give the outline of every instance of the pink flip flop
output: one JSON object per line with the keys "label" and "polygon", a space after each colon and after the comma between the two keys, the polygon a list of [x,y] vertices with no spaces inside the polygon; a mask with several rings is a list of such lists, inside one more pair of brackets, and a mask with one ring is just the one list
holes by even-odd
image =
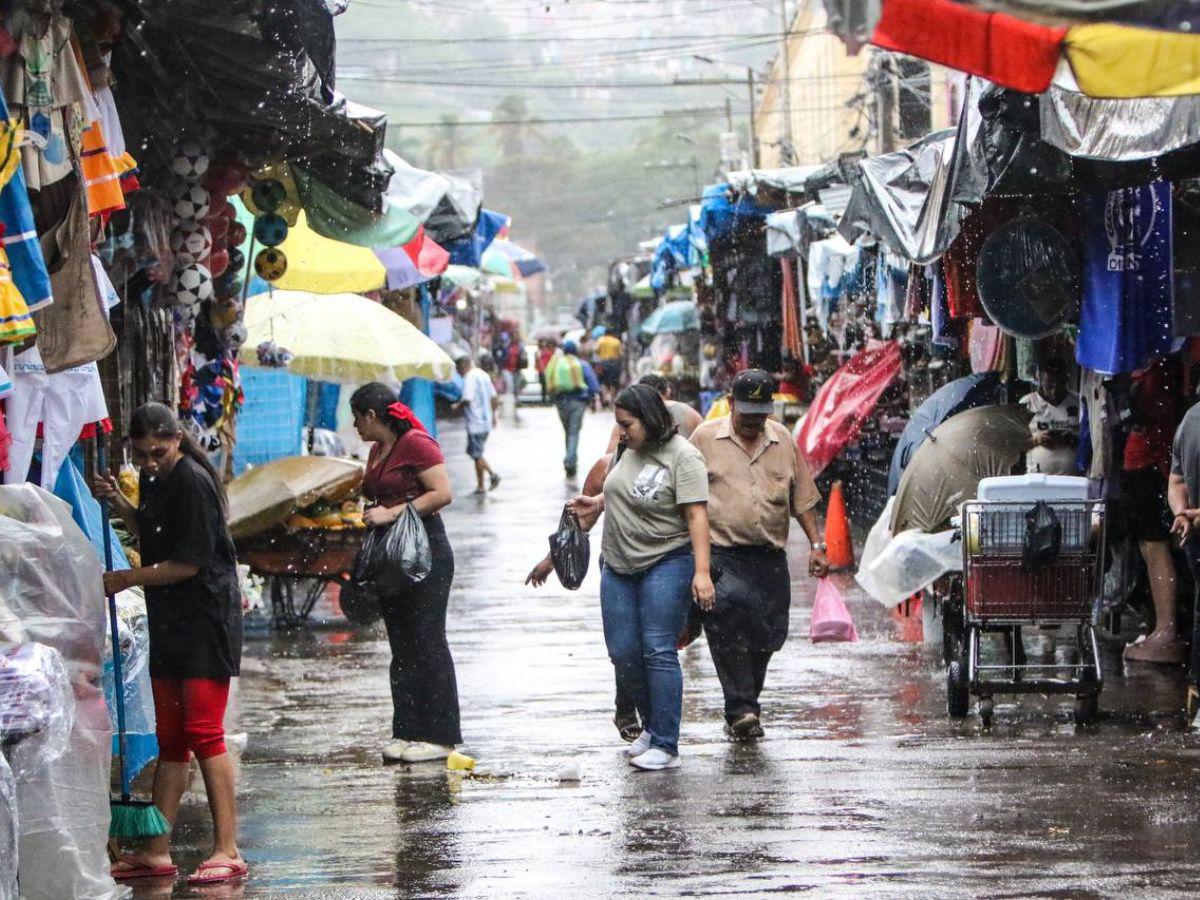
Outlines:
{"label": "pink flip flop", "polygon": [[175,877],[178,873],[178,867],[173,865],[154,867],[140,864],[129,858],[124,858],[117,861],[126,863],[129,867],[121,869],[115,869],[110,871],[111,876],[114,880],[119,881],[148,878]]}
{"label": "pink flip flop", "polygon": [[202,863],[187,879],[188,885],[198,885],[222,883],[244,876],[248,874],[248,865],[243,859],[234,861],[214,861]]}

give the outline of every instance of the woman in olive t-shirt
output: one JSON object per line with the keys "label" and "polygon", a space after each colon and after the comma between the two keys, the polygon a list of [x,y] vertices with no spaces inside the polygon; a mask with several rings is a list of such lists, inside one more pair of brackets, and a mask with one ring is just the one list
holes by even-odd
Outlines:
{"label": "woman in olive t-shirt", "polygon": [[651,771],[679,767],[678,739],[682,707],[682,674],[675,645],[693,598],[703,609],[710,609],[715,599],[709,564],[710,545],[707,512],[708,483],[705,461],[699,451],[679,434],[660,395],[647,385],[632,385],[616,396],[615,412],[621,440],[616,459],[598,496],[574,498],[569,507],[589,526],[601,512],[607,512],[603,528],[601,602],[605,640],[612,662],[632,689],[645,731],[628,749],[632,766]]}

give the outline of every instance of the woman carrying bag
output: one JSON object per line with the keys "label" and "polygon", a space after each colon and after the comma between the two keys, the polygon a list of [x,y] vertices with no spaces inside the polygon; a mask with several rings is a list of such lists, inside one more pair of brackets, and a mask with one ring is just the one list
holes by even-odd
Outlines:
{"label": "woman carrying bag", "polygon": [[[105,593],[115,594],[137,585],[145,588],[149,633],[150,670],[160,754],[154,777],[153,802],[173,825],[187,784],[191,754],[196,754],[204,781],[214,825],[213,851],[189,878],[189,884],[212,884],[246,876],[247,868],[236,843],[235,769],[224,742],[224,719],[231,678],[239,674],[242,643],[242,604],[233,544],[227,528],[224,494],[216,471],[167,406],[150,402],[132,413],[129,431],[134,461],[141,469],[138,508],[131,505],[109,473],[100,473],[93,488],[98,499],[108,500],[139,542],[142,567],[105,574]],[[151,839],[142,850],[120,857],[110,872],[116,880],[175,876],[177,870],[170,856],[170,835]]]}
{"label": "woman carrying bag", "polygon": [[432,570],[422,581],[399,588],[379,584],[379,602],[392,652],[390,675],[394,713],[391,739],[382,750],[384,763],[415,763],[445,759],[462,740],[455,668],[446,637],[445,624],[450,589],[454,573],[454,557],[439,511],[452,501],[452,491],[440,446],[390,388],[378,381],[359,388],[349,400],[355,427],[362,440],[373,442],[363,482],[363,494],[372,505],[363,514],[368,527],[390,527],[411,504],[424,523],[432,553]]}
{"label": "woman carrying bag", "polygon": [[676,646],[693,599],[703,609],[711,609],[715,595],[709,564],[710,545],[707,512],[708,480],[702,453],[680,435],[661,397],[653,388],[638,384],[622,390],[614,401],[620,440],[617,458],[606,477],[601,495],[576,497],[569,506],[587,529],[606,511],[602,537],[601,604],[605,641],[613,663],[633,695],[645,730],[628,748],[631,765],[649,771],[679,767],[678,740],[682,710],[682,674]]}

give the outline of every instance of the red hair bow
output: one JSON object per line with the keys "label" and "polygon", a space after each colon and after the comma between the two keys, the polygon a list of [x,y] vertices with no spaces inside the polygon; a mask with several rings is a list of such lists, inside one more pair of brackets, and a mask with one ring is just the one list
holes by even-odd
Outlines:
{"label": "red hair bow", "polygon": [[412,427],[420,431],[425,432],[425,428],[410,407],[401,402],[396,402],[388,406],[388,412],[391,417],[397,420],[408,423]]}

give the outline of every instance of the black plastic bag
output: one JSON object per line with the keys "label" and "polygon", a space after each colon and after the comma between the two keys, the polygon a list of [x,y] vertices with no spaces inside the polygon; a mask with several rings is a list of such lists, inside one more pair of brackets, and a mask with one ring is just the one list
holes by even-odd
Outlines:
{"label": "black plastic bag", "polygon": [[357,626],[370,626],[380,619],[381,611],[378,593],[373,584],[349,582],[342,585],[339,595],[339,601],[342,612],[350,623]]}
{"label": "black plastic bag", "polygon": [[551,559],[556,573],[562,585],[569,590],[575,590],[580,587],[587,573],[590,555],[589,535],[581,528],[577,517],[568,510],[564,510],[557,531],[549,537]]}
{"label": "black plastic bag", "polygon": [[351,575],[353,584],[372,585],[381,593],[394,593],[421,582],[429,575],[432,567],[432,550],[424,524],[412,505],[408,504],[396,522],[389,526],[368,529],[355,560]]}
{"label": "black plastic bag", "polygon": [[1039,501],[1025,514],[1026,526],[1022,551],[1022,569],[1027,573],[1036,573],[1044,570],[1056,560],[1060,553],[1062,538],[1062,526],[1056,513],[1045,501]]}

